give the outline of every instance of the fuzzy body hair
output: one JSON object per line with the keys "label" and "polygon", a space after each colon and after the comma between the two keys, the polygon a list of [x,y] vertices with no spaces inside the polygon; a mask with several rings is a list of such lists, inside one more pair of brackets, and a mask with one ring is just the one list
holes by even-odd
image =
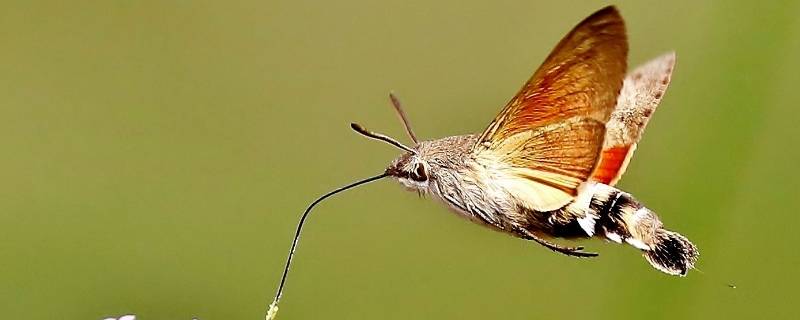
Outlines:
{"label": "fuzzy body hair", "polygon": [[[423,141],[416,145],[417,154],[405,154],[394,161],[386,171],[397,178],[400,183],[408,189],[431,195],[445,204],[460,216],[477,223],[499,231],[504,231],[512,229],[504,214],[515,211],[511,195],[504,191],[502,187],[482,177],[485,170],[475,170],[482,166],[475,160],[471,150],[478,139],[478,135],[462,135],[427,141]],[[424,165],[430,177],[425,181],[415,181],[403,173],[412,171],[418,165]]]}

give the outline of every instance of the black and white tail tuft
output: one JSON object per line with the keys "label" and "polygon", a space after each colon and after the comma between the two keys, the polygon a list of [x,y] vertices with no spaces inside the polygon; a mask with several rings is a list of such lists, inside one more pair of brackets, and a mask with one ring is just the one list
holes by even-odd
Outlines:
{"label": "black and white tail tuft", "polygon": [[656,231],[650,250],[643,250],[643,255],[650,264],[657,269],[666,273],[673,275],[685,276],[689,269],[692,269],[699,255],[699,253],[695,245],[686,238],[678,233],[662,229]]}

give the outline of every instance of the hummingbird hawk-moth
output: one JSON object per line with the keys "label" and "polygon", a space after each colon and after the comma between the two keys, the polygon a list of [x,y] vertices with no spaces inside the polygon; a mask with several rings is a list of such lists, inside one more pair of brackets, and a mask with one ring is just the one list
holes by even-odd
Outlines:
{"label": "hummingbird hawk-moth", "polygon": [[405,151],[389,165],[383,174],[338,189],[318,199],[308,208],[301,219],[278,292],[272,306],[276,309],[303,222],[314,205],[331,195],[355,186],[386,177],[396,178],[406,188],[439,199],[460,216],[491,229],[538,243],[551,250],[571,256],[592,257],[598,254],[584,251],[582,247],[569,247],[550,242],[550,238],[601,238],[618,243],[626,243],[638,249],[653,267],[668,274],[683,276],[693,267],[698,256],[697,248],[682,235],[664,228],[658,216],[630,194],[614,187],[624,172],[650,118],[661,100],[670,81],[676,54],[669,53],[656,58],[626,75],[628,45],[624,21],[616,9],[610,5],[583,20],[557,44],[545,61],[482,133],[447,137],[423,142],[417,139],[396,97],[389,95],[414,146],[409,147],[387,136],[369,131],[355,123],[352,128],[363,135],[387,142]]}

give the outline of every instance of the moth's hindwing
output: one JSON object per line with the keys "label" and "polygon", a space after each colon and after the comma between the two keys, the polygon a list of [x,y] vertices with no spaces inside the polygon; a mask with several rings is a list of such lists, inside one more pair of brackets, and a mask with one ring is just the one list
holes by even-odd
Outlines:
{"label": "moth's hindwing", "polygon": [[612,113],[609,121],[606,125],[607,129],[600,161],[595,171],[592,175],[592,180],[610,185],[616,184],[624,172],[647,124],[663,97],[670,82],[675,63],[675,55],[673,51],[652,60],[636,69],[626,77],[616,107]]}

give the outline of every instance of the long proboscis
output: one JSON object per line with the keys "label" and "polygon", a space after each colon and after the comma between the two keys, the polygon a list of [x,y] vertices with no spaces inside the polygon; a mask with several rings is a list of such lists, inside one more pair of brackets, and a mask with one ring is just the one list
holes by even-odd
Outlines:
{"label": "long proboscis", "polygon": [[325,194],[318,198],[309,205],[302,215],[296,229],[295,235],[289,252],[281,280],[275,297],[267,313],[267,320],[275,315],[278,303],[282,296],[284,288],[292,260],[297,247],[303,226],[312,209],[319,203],[329,197],[346,190],[377,180],[387,177],[389,174],[384,173],[379,175],[367,178],[347,185],[336,189]]}

